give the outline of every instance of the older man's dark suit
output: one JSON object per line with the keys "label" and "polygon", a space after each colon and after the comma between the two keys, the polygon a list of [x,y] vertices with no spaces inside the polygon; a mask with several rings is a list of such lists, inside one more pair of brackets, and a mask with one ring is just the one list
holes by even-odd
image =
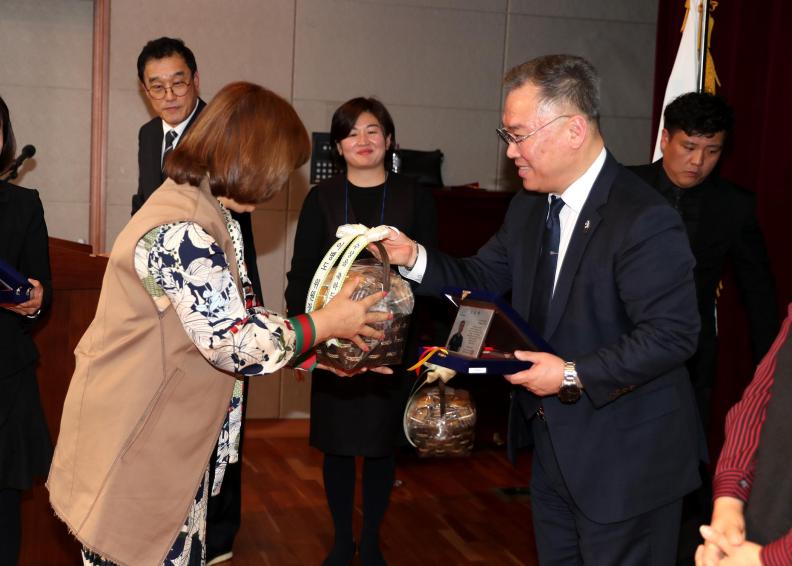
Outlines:
{"label": "older man's dark suit", "polygon": [[[139,167],[138,190],[132,198],[132,215],[136,212],[151,195],[164,181],[161,164],[164,134],[161,117],[155,117],[140,128],[139,133],[138,159]],[[182,136],[188,131],[206,105],[204,101],[199,98],[197,108],[182,134]]]}
{"label": "older man's dark suit", "polygon": [[[579,402],[565,406],[555,396],[539,398],[520,386],[513,396],[510,418],[509,451],[531,444],[531,421],[541,403],[562,476],[576,506],[587,518],[598,523],[616,523],[676,501],[699,485],[698,464],[705,452],[693,394],[683,362],[694,352],[699,325],[692,274],[693,258],[678,214],[656,193],[609,155],[579,216],[561,268],[547,318],[546,338],[561,358],[575,361],[585,390]],[[431,251],[420,291],[435,293],[448,283],[503,293],[511,289],[515,309],[527,318],[547,207],[547,196],[520,191],[512,201],[501,229],[474,257],[458,261]]]}
{"label": "older man's dark suit", "polygon": [[[713,173],[698,186],[687,189],[680,189],[674,186],[665,173],[662,159],[654,163],[629,168],[664,196],[682,215],[687,228],[690,244],[696,260],[694,275],[702,324],[697,353],[688,361],[688,367],[699,402],[702,416],[707,421],[712,388],[715,382],[717,354],[717,334],[715,314],[716,294],[727,262],[731,262],[740,294],[749,321],[754,363],[758,364],[773,342],[779,326],[775,296],[775,288],[768,255],[756,215],[755,196],[751,192],[724,179]],[[687,199],[693,199],[699,204],[693,209],[687,205]]]}
{"label": "older man's dark suit", "polygon": [[[221,493],[210,498],[207,520],[207,560],[230,551],[241,521],[241,457],[239,462],[227,466]],[[142,126],[139,132],[139,149],[138,153],[139,171],[138,193],[132,196],[132,215],[136,212],[164,181],[161,164],[162,145],[164,136],[161,118],[157,117]],[[232,211],[233,218],[239,222],[243,239],[246,267],[256,296],[261,300],[262,296],[256,260],[256,253],[250,213],[238,213]],[[199,98],[196,111],[182,134],[185,135],[207,104]],[[244,394],[247,395],[247,379]],[[243,415],[247,404],[243,403]],[[240,441],[240,454],[242,449],[242,442]],[[244,415],[242,425],[244,431]]]}

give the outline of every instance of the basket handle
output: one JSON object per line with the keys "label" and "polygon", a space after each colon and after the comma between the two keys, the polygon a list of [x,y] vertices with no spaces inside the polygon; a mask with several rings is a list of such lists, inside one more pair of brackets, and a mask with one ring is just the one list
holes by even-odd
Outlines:
{"label": "basket handle", "polygon": [[390,264],[387,252],[382,244],[377,241],[371,241],[360,229],[369,230],[362,226],[355,225],[351,227],[357,229],[339,238],[331,247],[325,255],[317,268],[307,294],[306,301],[306,313],[314,310],[321,287],[329,277],[329,273],[332,267],[336,266],[336,272],[329,284],[327,299],[331,299],[338,291],[343,284],[348,274],[349,269],[357,256],[370,243],[375,244],[381,256],[381,261],[385,271],[383,279],[383,290],[386,292],[390,291],[391,284],[390,277]]}
{"label": "basket handle", "polygon": [[391,273],[390,264],[387,251],[383,245],[380,241],[375,241],[371,243],[373,243],[378,250],[379,254],[380,254],[384,272],[383,275],[383,289],[386,293],[390,291],[391,281]]}

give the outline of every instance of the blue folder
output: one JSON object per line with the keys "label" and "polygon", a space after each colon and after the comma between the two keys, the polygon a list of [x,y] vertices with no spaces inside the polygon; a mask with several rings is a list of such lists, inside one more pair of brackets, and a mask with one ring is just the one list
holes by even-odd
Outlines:
{"label": "blue folder", "polygon": [[0,303],[23,303],[30,299],[33,288],[26,278],[10,265],[6,262],[0,259]]}

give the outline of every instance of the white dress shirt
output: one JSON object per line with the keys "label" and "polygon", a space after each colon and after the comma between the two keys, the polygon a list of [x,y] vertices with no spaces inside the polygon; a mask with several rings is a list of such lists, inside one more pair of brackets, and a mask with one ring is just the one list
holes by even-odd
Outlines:
{"label": "white dress shirt", "polygon": [[560,228],[561,229],[558,258],[554,280],[554,289],[571,239],[574,228],[577,223],[580,213],[589,195],[594,183],[604,164],[607,153],[604,147],[598,156],[583,174],[561,193],[548,195],[548,201],[552,195],[562,198],[565,203],[559,214]]}

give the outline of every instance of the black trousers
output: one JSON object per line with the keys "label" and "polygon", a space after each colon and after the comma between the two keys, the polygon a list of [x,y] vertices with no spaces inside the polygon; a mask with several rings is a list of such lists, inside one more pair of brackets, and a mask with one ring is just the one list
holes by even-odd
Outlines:
{"label": "black trousers", "polygon": [[556,459],[546,424],[537,418],[533,418],[532,428],[535,441],[531,485],[531,497],[534,528],[540,565],[545,566],[669,566],[675,564],[682,503],[681,499],[636,517],[617,523],[601,524],[588,519],[576,505],[567,489]]}

